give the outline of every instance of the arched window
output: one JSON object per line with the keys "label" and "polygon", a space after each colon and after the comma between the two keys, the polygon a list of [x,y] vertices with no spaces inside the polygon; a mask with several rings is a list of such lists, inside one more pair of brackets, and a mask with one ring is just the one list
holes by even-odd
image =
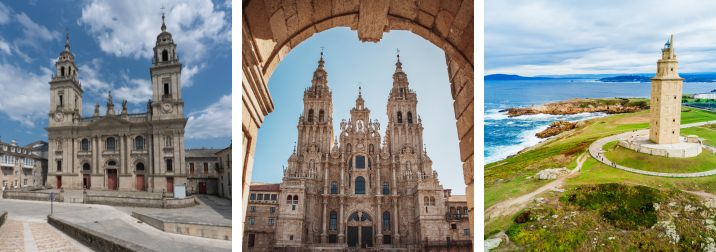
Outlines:
{"label": "arched window", "polygon": [[374,153],[374,146],[375,145],[371,144],[369,146],[369,153],[372,154]]}
{"label": "arched window", "polygon": [[116,149],[116,139],[114,137],[110,137],[106,139],[106,150],[109,151],[115,151]]}
{"label": "arched window", "polygon": [[324,110],[320,110],[319,113],[319,122],[324,122]]}
{"label": "arched window", "polygon": [[371,169],[372,169],[372,164],[371,159],[368,159],[368,168]]}
{"label": "arched window", "polygon": [[106,164],[109,166],[116,166],[116,161],[110,161]]}
{"label": "arched window", "polygon": [[89,140],[85,138],[81,140],[80,149],[82,151],[89,151],[90,147]]}
{"label": "arched window", "polygon": [[293,204],[296,205],[298,204],[298,199],[299,199],[297,195],[294,195],[293,198]]}
{"label": "arched window", "polygon": [[355,165],[357,169],[364,169],[365,167],[365,156],[359,155],[358,154],[355,158],[356,165],[355,163]]}
{"label": "arched window", "polygon": [[390,193],[389,183],[388,182],[384,182],[383,184],[383,188],[382,193],[384,195],[389,195]]}
{"label": "arched window", "polygon": [[355,181],[355,194],[365,194],[365,180],[362,176],[358,176]]}
{"label": "arched window", "polygon": [[407,120],[409,124],[412,124],[413,122],[412,114],[409,110],[409,112],[407,112]]}
{"label": "arched window", "polygon": [[353,152],[352,151],[352,147],[350,143],[349,142],[346,146],[346,151],[349,153]]}
{"label": "arched window", "polygon": [[170,90],[169,83],[164,83],[163,88],[164,93],[162,94],[165,96],[169,96],[170,94]]}
{"label": "arched window", "polygon": [[402,113],[403,112],[399,111],[397,113],[397,121],[398,123],[402,123]]}
{"label": "arched window", "polygon": [[330,216],[329,225],[329,229],[332,230],[337,230],[337,213],[335,211],[331,211]]}
{"label": "arched window", "polygon": [[430,199],[430,204],[431,206],[435,206],[436,205],[435,200],[435,198],[431,196]]}
{"label": "arched window", "polygon": [[424,205],[429,206],[430,204],[428,196],[424,196]]}
{"label": "arched window", "polygon": [[144,171],[145,169],[144,164],[142,162],[138,162],[140,163],[137,163],[135,167],[136,169],[136,171]]}
{"label": "arched window", "polygon": [[359,217],[357,213],[358,212],[351,214],[349,217],[349,221],[359,221]]}
{"label": "arched window", "polygon": [[143,137],[141,136],[137,136],[136,138],[135,136],[134,144],[135,150],[143,150],[144,148],[145,142]]}
{"label": "arched window", "polygon": [[89,163],[85,163],[83,166],[83,171],[90,171],[90,165]]}
{"label": "arched window", "polygon": [[386,210],[383,214],[383,230],[389,230],[391,229],[390,224],[390,213],[387,211]]}
{"label": "arched window", "polygon": [[309,167],[311,169],[315,169],[315,164],[314,160],[310,160]]}
{"label": "arched window", "polygon": [[164,62],[168,61],[169,55],[168,57],[168,52],[167,50],[163,50],[162,53],[162,61]]}
{"label": "arched window", "polygon": [[338,194],[338,186],[336,181],[332,181],[334,182],[331,182],[331,194]]}
{"label": "arched window", "polygon": [[63,65],[61,68],[61,76],[65,76],[65,68]]}
{"label": "arched window", "polygon": [[165,164],[166,162],[166,171],[168,172],[172,172],[173,170],[173,163],[172,159],[166,159]]}
{"label": "arched window", "polygon": [[287,196],[286,204],[291,204],[292,202],[292,196],[290,195]]}
{"label": "arched window", "polygon": [[314,113],[313,109],[309,109],[308,116],[308,122],[313,122]]}

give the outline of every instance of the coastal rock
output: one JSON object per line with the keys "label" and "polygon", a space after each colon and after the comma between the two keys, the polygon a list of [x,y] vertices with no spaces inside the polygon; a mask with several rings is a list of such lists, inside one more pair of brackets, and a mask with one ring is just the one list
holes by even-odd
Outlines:
{"label": "coastal rock", "polygon": [[676,224],[670,221],[662,221],[657,224],[658,227],[663,228],[664,232],[663,234],[659,234],[659,237],[663,237],[668,239],[671,244],[676,244],[680,241],[680,236],[676,230]]}
{"label": "coastal rock", "polygon": [[543,114],[558,115],[564,115],[584,113],[588,113],[603,112],[608,114],[629,113],[643,110],[648,108],[648,103],[644,101],[631,101],[628,99],[572,99],[570,100],[545,104],[540,106],[536,106],[524,108],[512,108],[505,110],[510,118],[511,117],[526,115]]}
{"label": "coastal rock", "polygon": [[548,128],[542,131],[535,134],[535,136],[539,137],[540,138],[546,138],[560,134],[560,133],[574,129],[577,125],[578,124],[574,122],[564,121],[558,121],[551,123]]}
{"label": "coastal rock", "polygon": [[716,243],[713,238],[709,237],[706,238],[706,243],[702,243],[701,246],[704,252],[716,252]]}
{"label": "coastal rock", "polygon": [[546,169],[542,170],[535,175],[538,179],[543,180],[552,180],[556,179],[561,175],[568,173],[570,171],[566,168],[563,167],[561,168]]}
{"label": "coastal rock", "polygon": [[485,251],[489,251],[496,248],[501,244],[502,240],[503,239],[498,238],[494,238],[492,239],[488,239],[484,241],[484,247]]}
{"label": "coastal rock", "polygon": [[704,204],[707,208],[712,209],[716,208],[716,199],[711,199],[707,201]]}

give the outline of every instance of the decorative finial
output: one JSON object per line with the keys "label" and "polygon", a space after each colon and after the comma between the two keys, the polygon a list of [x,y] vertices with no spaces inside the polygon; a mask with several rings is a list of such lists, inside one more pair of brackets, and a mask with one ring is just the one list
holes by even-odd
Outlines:
{"label": "decorative finial", "polygon": [[166,31],[165,18],[165,11],[164,13],[165,8],[163,5],[160,9],[162,10],[162,24],[161,29],[163,32]]}
{"label": "decorative finial", "polygon": [[396,65],[396,72],[397,72],[401,70],[402,70],[402,63],[400,61],[399,49],[396,49],[397,61],[395,65]]}
{"label": "decorative finial", "polygon": [[361,97],[362,96],[361,87],[360,85],[359,87],[359,97]]}
{"label": "decorative finial", "polygon": [[67,28],[65,28],[66,34],[66,39],[65,50],[68,51],[70,50],[69,37],[69,32]]}
{"label": "decorative finial", "polygon": [[323,68],[325,62],[323,58],[324,47],[322,46],[320,47],[321,49],[319,63],[319,67],[322,68]]}
{"label": "decorative finial", "polygon": [[397,61],[400,62],[399,53],[400,52],[399,49],[396,49]]}
{"label": "decorative finial", "polygon": [[294,141],[293,153],[295,154],[296,152],[296,142]]}

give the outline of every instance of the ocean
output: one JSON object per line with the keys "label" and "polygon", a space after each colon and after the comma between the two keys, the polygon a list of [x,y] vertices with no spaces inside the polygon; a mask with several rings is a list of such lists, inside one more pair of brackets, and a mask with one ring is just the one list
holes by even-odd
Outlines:
{"label": "ocean", "polygon": [[[520,116],[508,118],[506,113],[498,111],[514,107],[525,107],[576,98],[650,97],[650,83],[625,83],[601,82],[594,79],[548,79],[546,80],[493,80],[485,81],[485,133],[485,157],[486,163],[498,161],[516,153],[525,148],[535,145],[544,140],[537,138],[535,134],[547,128],[550,123],[560,120],[577,121],[606,116],[604,113],[585,113],[573,115],[548,115],[544,114]],[[690,83],[684,83],[683,94],[694,93],[705,93],[716,89],[716,83]]]}

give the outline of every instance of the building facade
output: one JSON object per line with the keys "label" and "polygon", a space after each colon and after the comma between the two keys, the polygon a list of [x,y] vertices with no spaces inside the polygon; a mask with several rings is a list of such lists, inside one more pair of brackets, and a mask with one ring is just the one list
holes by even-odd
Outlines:
{"label": "building facade", "polygon": [[279,248],[335,247],[418,248],[450,239],[452,234],[449,223],[446,218],[448,198],[439,182],[423,142],[423,126],[417,110],[417,94],[411,89],[398,54],[392,87],[387,102],[388,120],[383,137],[378,119],[372,118],[359,89],[355,105],[350,111],[350,118],[340,121],[340,132],[334,136],[333,125],[332,94],[324,67],[323,53],[314,72],[311,85],[303,92],[304,109],[297,123],[298,141],[285,169],[278,199],[278,214],[272,247]]}
{"label": "building facade", "polygon": [[220,165],[219,176],[219,196],[225,198],[232,199],[231,188],[232,178],[231,180],[232,168],[231,158],[232,152],[232,145],[216,153],[219,160]]}
{"label": "building facade", "polygon": [[150,71],[152,87],[152,99],[148,101],[146,112],[129,114],[127,110],[126,101],[122,101],[121,112],[117,112],[111,94],[108,94],[105,114],[101,116],[99,104],[95,104],[93,116],[83,118],[83,89],[78,77],[80,73],[75,64],[75,58],[70,50],[69,35],[66,40],[65,47],[55,64],[56,70],[50,82],[50,92],[51,96],[48,131],[49,153],[49,167],[47,185],[57,188],[163,192],[173,192],[173,185],[187,183],[186,177],[184,141],[184,129],[187,121],[183,112],[184,103],[181,94],[181,63],[176,53],[176,45],[166,28],[163,15],[161,31],[157,37]]}
{"label": "building facade", "polygon": [[44,163],[46,163],[46,158],[43,158],[41,153],[34,151],[35,145],[18,146],[14,139],[11,143],[7,143],[0,141],[0,180],[2,183],[0,189],[5,190],[19,190],[28,187],[35,187],[42,186],[43,182],[42,169]]}
{"label": "building facade", "polygon": [[681,108],[683,80],[678,74],[678,61],[674,49],[673,36],[672,34],[662,51],[662,58],[658,60],[656,76],[651,80],[650,133],[649,139],[653,142],[659,144],[675,144],[680,142],[680,130]]}
{"label": "building facade", "polygon": [[186,166],[188,170],[187,175],[187,192],[193,194],[218,194],[220,170],[220,162],[217,155],[218,149],[188,149],[185,151],[186,155]]}
{"label": "building facade", "polygon": [[276,223],[278,219],[279,211],[278,195],[280,194],[280,184],[267,184],[255,183],[250,186],[250,193],[247,212],[244,222],[244,237],[242,247],[244,251],[271,251],[275,241]]}

